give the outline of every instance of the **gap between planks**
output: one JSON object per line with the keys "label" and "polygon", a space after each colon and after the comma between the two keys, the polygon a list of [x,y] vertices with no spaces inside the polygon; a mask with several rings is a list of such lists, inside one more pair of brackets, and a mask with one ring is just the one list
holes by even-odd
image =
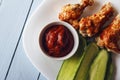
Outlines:
{"label": "gap between planks", "polygon": [[[34,0],[32,0],[31,5],[30,3],[30,7],[28,11],[27,15],[25,19],[25,21],[23,25],[23,28],[22,29],[19,37],[14,51],[13,54],[13,55],[10,62],[7,72],[5,76],[4,80],[7,80],[7,77],[9,73],[11,67],[15,54],[17,50],[17,48],[20,42],[24,28],[25,28],[25,25],[26,23],[31,10]],[[39,80],[40,74],[39,72],[37,79],[38,80]],[[1,5],[3,1],[3,0],[0,1],[0,7]]]}

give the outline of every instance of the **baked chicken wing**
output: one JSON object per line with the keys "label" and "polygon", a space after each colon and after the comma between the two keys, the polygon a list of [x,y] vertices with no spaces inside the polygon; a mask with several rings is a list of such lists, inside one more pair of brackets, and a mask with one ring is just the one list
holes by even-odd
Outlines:
{"label": "baked chicken wing", "polygon": [[108,3],[104,5],[101,9],[101,10],[91,16],[86,17],[81,19],[79,23],[79,31],[82,35],[86,37],[86,36],[91,37],[100,31],[101,28],[108,19],[112,16],[114,11],[110,3]]}
{"label": "baked chicken wing", "polygon": [[63,7],[61,12],[59,14],[59,19],[63,21],[65,21],[71,24],[72,24],[75,29],[78,29],[79,25],[79,24],[78,20],[82,13],[85,8],[89,5],[91,6],[94,2],[93,0],[82,0],[82,3],[80,4],[68,4]]}
{"label": "baked chicken wing", "polygon": [[119,15],[115,17],[115,18],[109,26],[105,29],[103,31],[97,39],[97,43],[100,47],[104,47],[108,49],[108,50],[113,52],[116,53],[120,53],[120,13]]}

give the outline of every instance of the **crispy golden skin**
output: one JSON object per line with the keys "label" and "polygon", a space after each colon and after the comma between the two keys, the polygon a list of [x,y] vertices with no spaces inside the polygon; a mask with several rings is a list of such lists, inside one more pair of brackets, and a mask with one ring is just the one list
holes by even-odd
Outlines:
{"label": "crispy golden skin", "polygon": [[104,47],[111,51],[115,53],[120,53],[120,13],[119,15],[115,17],[115,18],[109,26],[105,29],[103,31],[97,39],[97,43],[100,47]]}
{"label": "crispy golden skin", "polygon": [[65,21],[73,25],[74,28],[77,29],[79,28],[79,24],[78,20],[83,12],[83,10],[89,5],[91,5],[95,2],[92,0],[82,0],[82,3],[80,4],[68,4],[64,6],[63,6],[62,10],[59,14],[59,19],[63,21]]}
{"label": "crispy golden skin", "polygon": [[108,3],[104,5],[101,9],[101,10],[91,16],[86,17],[81,19],[79,23],[79,32],[84,36],[92,37],[94,35],[99,32],[101,28],[108,19],[112,16],[114,11],[110,3]]}

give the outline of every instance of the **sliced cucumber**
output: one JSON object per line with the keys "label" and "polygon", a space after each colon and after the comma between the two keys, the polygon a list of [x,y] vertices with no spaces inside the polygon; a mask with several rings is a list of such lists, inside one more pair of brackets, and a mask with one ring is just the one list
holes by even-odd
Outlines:
{"label": "sliced cucumber", "polygon": [[104,80],[107,66],[107,61],[108,63],[109,56],[106,50],[104,50],[104,49],[100,51],[92,64],[90,69],[89,76],[89,80]]}
{"label": "sliced cucumber", "polygon": [[90,43],[83,54],[85,54],[80,66],[77,74],[76,75],[75,80],[87,80],[89,69],[91,65],[99,50],[96,44],[95,43],[91,43],[91,45]]}
{"label": "sliced cucumber", "polygon": [[[108,61],[106,73],[105,80],[113,80],[114,67],[114,66],[111,55],[109,57],[109,61]],[[110,53],[109,52],[109,54],[110,54]]]}
{"label": "sliced cucumber", "polygon": [[79,41],[79,47],[75,55],[68,59],[64,61],[58,74],[57,79],[58,80],[73,80],[77,72],[80,65],[82,59],[84,55],[83,56],[83,51],[86,45],[86,43],[85,39],[80,36],[79,35],[79,39],[80,43]]}

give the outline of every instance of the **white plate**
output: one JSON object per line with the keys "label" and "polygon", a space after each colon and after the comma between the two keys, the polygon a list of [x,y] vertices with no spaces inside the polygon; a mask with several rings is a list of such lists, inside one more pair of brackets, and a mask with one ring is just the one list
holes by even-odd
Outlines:
{"label": "white plate", "polygon": [[[79,0],[44,0],[40,5],[35,11],[32,15],[28,22],[27,22],[26,26],[24,30],[23,37],[23,46],[25,50],[26,54],[29,58],[32,63],[46,78],[50,80],[55,80],[62,63],[62,61],[57,61],[50,59],[47,58],[42,55],[40,51],[39,46],[38,40],[40,31],[44,26],[50,22],[59,20],[58,18],[58,14],[60,11],[62,6],[68,3],[79,3]],[[95,4],[91,7],[88,7],[84,12],[82,16],[90,15],[95,12],[99,10],[103,4],[105,4],[107,2],[111,2],[112,4],[119,13],[120,11],[120,0],[95,0]],[[120,61],[120,55],[114,55],[114,57],[116,65],[116,80],[120,80],[120,65],[119,67]]]}

